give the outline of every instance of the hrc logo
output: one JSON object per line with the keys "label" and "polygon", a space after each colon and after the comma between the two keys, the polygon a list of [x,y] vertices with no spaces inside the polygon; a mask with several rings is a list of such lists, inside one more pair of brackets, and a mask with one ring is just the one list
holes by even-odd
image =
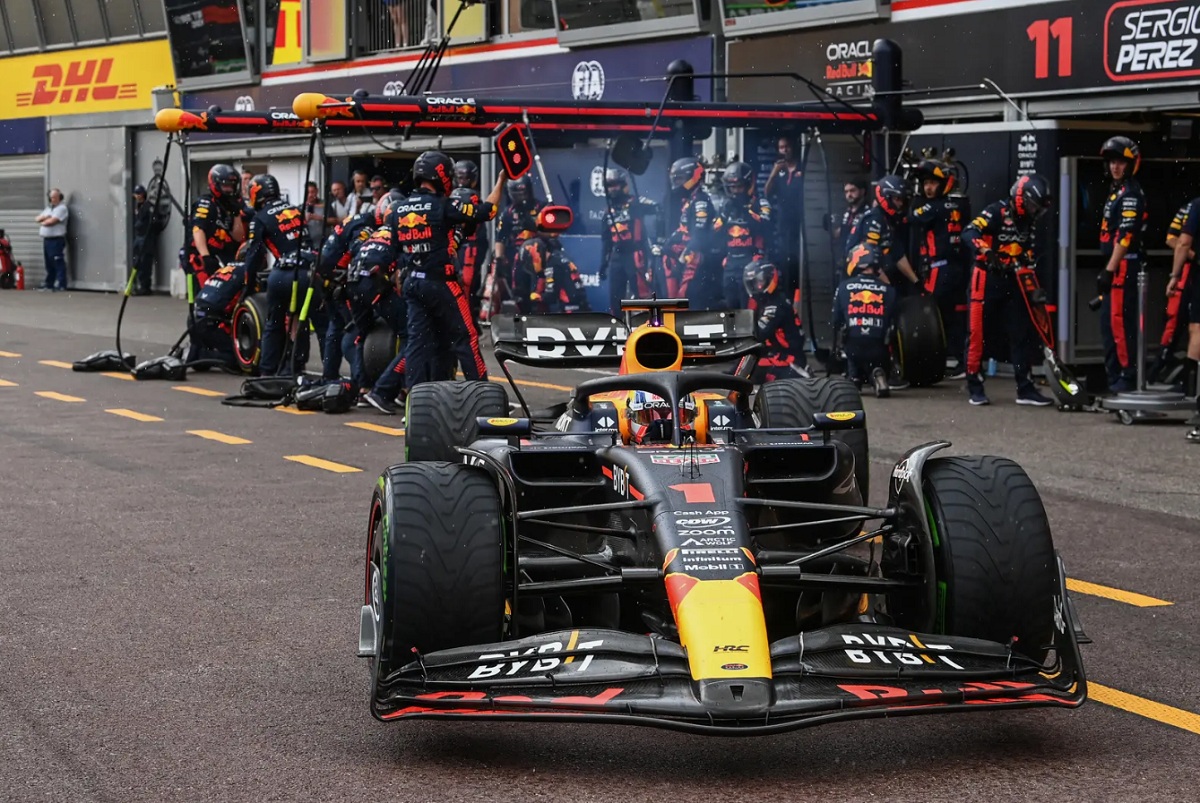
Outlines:
{"label": "hrc logo", "polygon": [[17,107],[44,106],[54,104],[84,103],[89,100],[102,101],[136,98],[138,89],[136,82],[119,84],[108,82],[113,64],[113,58],[70,61],[64,69],[62,64],[43,64],[35,66],[32,71],[32,77],[36,83],[32,92],[17,92],[16,103]]}

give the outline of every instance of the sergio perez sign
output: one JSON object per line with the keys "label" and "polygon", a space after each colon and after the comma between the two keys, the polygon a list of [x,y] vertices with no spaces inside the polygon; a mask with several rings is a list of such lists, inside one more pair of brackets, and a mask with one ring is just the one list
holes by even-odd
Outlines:
{"label": "sergio perez sign", "polygon": [[1129,0],[1114,4],[1108,11],[1105,27],[1105,67],[1108,77],[1114,81],[1148,81],[1200,75],[1200,2],[1175,0]]}

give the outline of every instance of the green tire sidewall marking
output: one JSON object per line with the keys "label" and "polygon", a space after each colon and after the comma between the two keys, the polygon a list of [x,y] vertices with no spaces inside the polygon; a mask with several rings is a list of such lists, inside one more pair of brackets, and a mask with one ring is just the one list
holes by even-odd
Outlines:
{"label": "green tire sidewall marking", "polygon": [[[946,603],[948,591],[947,582],[938,578],[936,599],[935,622],[938,633],[946,633]],[[936,551],[941,549],[941,538],[933,512],[927,497],[923,499],[931,540]]]}

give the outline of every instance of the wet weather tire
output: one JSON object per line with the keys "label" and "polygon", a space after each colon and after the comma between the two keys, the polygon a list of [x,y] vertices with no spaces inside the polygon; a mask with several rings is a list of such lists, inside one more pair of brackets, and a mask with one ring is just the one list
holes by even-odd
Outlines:
{"label": "wet weather tire", "polygon": [[471,444],[477,437],[477,417],[505,417],[509,415],[508,398],[502,386],[486,381],[455,381],[451,382],[426,382],[413,387],[407,398],[406,421],[406,452],[408,461],[438,461],[459,462],[462,458],[454,449]]}
{"label": "wet weather tire", "polygon": [[[852,381],[844,378],[830,377],[813,379],[784,379],[764,383],[759,390],[755,402],[755,410],[761,428],[800,428],[812,426],[813,414],[819,412],[861,411],[863,407],[860,393]],[[867,428],[832,432],[833,438],[845,442],[854,454],[855,466],[855,477],[865,504],[869,498],[869,444]]]}
{"label": "wet weather tire", "polygon": [[481,470],[454,463],[399,463],[382,474],[373,495],[369,528],[366,600],[375,618],[375,652],[372,661],[372,680],[376,693],[386,676],[414,659],[414,650],[422,653],[499,641],[503,635],[505,608],[503,516],[499,493],[492,479]]}
{"label": "wet weather tire", "polygon": [[934,545],[935,567],[939,598],[935,626],[938,632],[1008,644],[1016,636],[1015,650],[1036,660],[1043,660],[1055,631],[1055,597],[1058,592],[1057,565],[1049,523],[1040,495],[1025,471],[1010,459],[991,456],[934,458],[924,466],[923,487]]}
{"label": "wet weather tire", "polygon": [[896,357],[904,378],[914,387],[922,387],[936,384],[944,380],[947,352],[947,348],[942,321],[936,301],[930,296],[915,296],[902,299],[899,305],[895,328],[896,336]]}

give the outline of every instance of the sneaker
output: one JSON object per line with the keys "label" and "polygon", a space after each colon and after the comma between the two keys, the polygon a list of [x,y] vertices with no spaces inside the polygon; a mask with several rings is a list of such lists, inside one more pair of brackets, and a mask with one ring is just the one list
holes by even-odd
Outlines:
{"label": "sneaker", "polygon": [[946,378],[948,380],[965,380],[967,375],[965,368],[958,366],[949,369]]}
{"label": "sneaker", "polygon": [[1195,427],[1186,436],[1186,440],[1191,443],[1200,443],[1200,426]]}
{"label": "sneaker", "polygon": [[875,394],[877,398],[888,398],[890,395],[890,389],[885,371],[881,368],[876,368],[873,373],[873,382]]}
{"label": "sneaker", "polygon": [[969,403],[974,406],[982,406],[989,405],[990,401],[989,399],[982,390],[971,392],[969,396]]}
{"label": "sneaker", "polygon": [[395,415],[397,411],[395,404],[390,400],[383,398],[372,391],[366,394],[364,398],[367,403],[385,415]]}
{"label": "sneaker", "polygon": [[1019,405],[1036,406],[1041,407],[1054,405],[1053,401],[1041,393],[1036,388],[1030,387],[1018,391],[1016,402]]}
{"label": "sneaker", "polygon": [[1109,391],[1115,394],[1129,392],[1135,388],[1124,378],[1120,378],[1109,386]]}

